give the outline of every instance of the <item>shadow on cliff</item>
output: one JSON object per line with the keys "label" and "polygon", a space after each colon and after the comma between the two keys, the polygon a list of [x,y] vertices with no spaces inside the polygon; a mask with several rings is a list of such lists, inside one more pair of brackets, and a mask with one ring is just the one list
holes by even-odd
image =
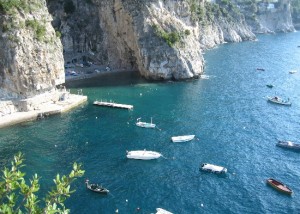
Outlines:
{"label": "shadow on cliff", "polygon": [[80,79],[68,81],[66,81],[65,86],[68,88],[74,88],[85,87],[83,88],[92,87],[97,87],[118,86],[123,86],[142,83],[146,83],[148,81],[141,77],[139,73],[134,71],[123,71],[121,72],[116,72],[106,73],[100,74],[96,76],[84,79]]}

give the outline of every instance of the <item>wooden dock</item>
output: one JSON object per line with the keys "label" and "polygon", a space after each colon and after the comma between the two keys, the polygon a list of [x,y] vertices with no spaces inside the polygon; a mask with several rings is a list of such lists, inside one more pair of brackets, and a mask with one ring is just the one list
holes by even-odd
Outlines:
{"label": "wooden dock", "polygon": [[102,106],[117,108],[121,108],[131,110],[133,109],[133,105],[121,104],[116,103],[112,102],[96,101],[95,100],[93,104],[95,105]]}

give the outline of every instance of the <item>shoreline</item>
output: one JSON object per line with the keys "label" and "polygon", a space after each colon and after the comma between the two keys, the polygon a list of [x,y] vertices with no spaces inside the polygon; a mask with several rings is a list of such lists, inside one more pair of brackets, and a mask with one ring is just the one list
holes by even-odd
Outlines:
{"label": "shoreline", "polygon": [[69,94],[68,98],[62,101],[51,102],[45,103],[39,107],[39,109],[32,110],[30,111],[14,112],[0,117],[0,128],[8,127],[9,126],[31,121],[37,120],[43,118],[45,117],[43,116],[49,116],[64,113],[80,105],[81,105],[87,101],[87,96],[73,94]]}
{"label": "shoreline", "polygon": [[[84,104],[88,100],[87,96],[75,94],[71,94],[69,93],[66,99],[54,101],[50,100],[47,102],[41,104],[36,108],[32,110],[22,111],[14,111],[7,113],[4,115],[0,116],[0,129],[25,122],[34,121],[40,119],[45,117],[43,116],[50,116],[59,114],[67,112],[76,107]],[[86,73],[84,67],[77,76],[66,76],[65,82],[63,85],[82,82],[83,80],[87,80],[92,79],[95,77],[105,76],[109,76],[115,74],[133,73],[135,70],[116,69],[116,70],[105,71],[90,73]],[[5,103],[9,100],[4,100]],[[38,96],[34,98],[39,99]]]}
{"label": "shoreline", "polygon": [[117,69],[106,71],[102,71],[90,73],[84,72],[85,70],[85,68],[82,68],[80,73],[76,73],[78,74],[75,76],[69,75],[65,77],[65,83],[63,84],[67,84],[70,83],[74,81],[78,81],[88,79],[90,79],[94,77],[104,76],[112,74],[123,73],[129,73],[138,72],[138,70],[119,69]]}

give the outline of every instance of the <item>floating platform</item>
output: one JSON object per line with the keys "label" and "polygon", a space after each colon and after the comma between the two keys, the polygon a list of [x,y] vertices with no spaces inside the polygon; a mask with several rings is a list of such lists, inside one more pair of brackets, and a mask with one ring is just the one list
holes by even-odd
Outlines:
{"label": "floating platform", "polygon": [[133,109],[133,105],[121,104],[116,103],[112,102],[96,101],[95,100],[93,104],[95,105],[108,107],[119,108],[131,110]]}

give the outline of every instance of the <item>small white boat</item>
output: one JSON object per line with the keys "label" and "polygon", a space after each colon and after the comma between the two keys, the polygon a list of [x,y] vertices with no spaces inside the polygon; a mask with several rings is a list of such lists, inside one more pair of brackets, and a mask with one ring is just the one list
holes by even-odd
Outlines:
{"label": "small white boat", "polygon": [[292,70],[288,72],[291,74],[297,73],[297,70]]}
{"label": "small white boat", "polygon": [[173,214],[173,213],[161,208],[156,208],[156,212],[157,210],[156,214]]}
{"label": "small white boat", "polygon": [[153,151],[139,150],[135,150],[137,151],[127,151],[127,158],[131,159],[135,159],[146,160],[156,159],[162,156],[160,153]]}
{"label": "small white boat", "polygon": [[190,141],[194,139],[195,135],[186,135],[182,136],[177,136],[171,137],[172,142],[185,142]]}
{"label": "small white boat", "polygon": [[279,97],[275,96],[276,97],[267,97],[268,101],[273,103],[282,105],[291,106],[292,103],[291,103],[289,99],[285,100]]}
{"label": "small white boat", "polygon": [[221,173],[226,173],[227,171],[228,170],[224,167],[211,164],[206,163],[202,163],[204,164],[201,164],[200,169],[204,171],[216,173],[223,174]]}
{"label": "small white boat", "polygon": [[149,123],[145,122],[141,122],[140,119],[142,118],[138,118],[136,124],[137,126],[145,128],[155,128],[156,126],[156,124],[153,124],[152,121],[152,116],[151,118],[151,122]]}

